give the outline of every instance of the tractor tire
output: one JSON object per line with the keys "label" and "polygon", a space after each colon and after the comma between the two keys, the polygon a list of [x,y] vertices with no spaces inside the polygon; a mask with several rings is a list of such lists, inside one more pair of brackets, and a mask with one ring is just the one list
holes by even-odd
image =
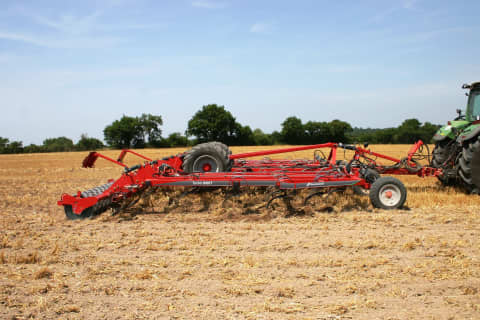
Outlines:
{"label": "tractor tire", "polygon": [[460,177],[464,183],[468,191],[472,193],[479,194],[480,192],[480,135],[467,143],[463,148],[462,153],[460,158],[459,156],[459,168],[458,172]]}
{"label": "tractor tire", "polygon": [[391,177],[381,177],[372,184],[369,195],[372,205],[376,208],[384,209],[388,210],[401,208],[404,204],[406,200],[407,195],[407,191],[403,183],[399,180],[395,178]]}
{"label": "tractor tire", "polygon": [[199,172],[223,172],[231,170],[231,162],[229,158],[231,152],[227,146],[219,142],[207,142],[209,143],[204,143],[194,146],[191,150],[187,151],[184,157],[182,167],[184,171],[188,173]]}
{"label": "tractor tire", "polygon": [[[449,147],[452,141],[449,139],[445,139],[445,140],[437,142],[432,153],[432,159],[431,163],[432,167],[444,169],[447,172],[443,175],[437,177],[440,182],[445,186],[453,186],[455,183],[455,177],[456,175],[454,167],[449,168],[445,166],[445,163],[451,155],[451,152],[455,152]],[[453,158],[456,159],[456,157]]]}

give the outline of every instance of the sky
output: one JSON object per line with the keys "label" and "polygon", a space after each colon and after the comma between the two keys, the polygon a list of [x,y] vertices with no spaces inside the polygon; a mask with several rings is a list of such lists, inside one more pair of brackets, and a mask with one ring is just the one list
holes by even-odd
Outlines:
{"label": "sky", "polygon": [[103,139],[103,128],[123,115],[139,116],[143,113],[162,115],[164,136],[174,132],[184,133],[189,119],[204,105],[214,103],[225,106],[241,124],[269,132],[281,129],[281,124],[288,116],[297,116],[305,122],[339,119],[358,127],[384,128],[398,125],[408,117],[441,124],[455,117],[455,108],[465,108],[466,96],[460,85],[480,80],[479,1],[381,0],[296,0],[74,0],[0,0],[0,136],[29,143],[41,144],[45,138],[66,136],[77,142],[81,134]]}

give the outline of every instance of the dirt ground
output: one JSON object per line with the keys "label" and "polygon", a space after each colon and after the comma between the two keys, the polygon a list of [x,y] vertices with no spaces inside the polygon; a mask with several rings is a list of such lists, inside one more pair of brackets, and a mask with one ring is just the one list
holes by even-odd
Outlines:
{"label": "dirt ground", "polygon": [[[301,214],[286,217],[280,206],[271,210],[257,209],[264,195],[246,194],[226,200],[218,192],[212,195],[194,195],[184,200],[179,208],[165,214],[162,204],[170,194],[159,194],[148,207],[142,205],[113,217],[108,211],[97,218],[80,221],[66,221],[63,209],[55,204],[63,192],[74,193],[103,183],[120,175],[122,169],[101,161],[95,169],[80,169],[80,163],[86,153],[61,153],[57,154],[0,155],[0,319],[13,319],[267,319],[480,319],[480,197],[467,195],[456,189],[440,187],[435,178],[400,177],[407,187],[408,197],[405,210],[387,211],[373,209],[367,199],[348,193],[333,196],[324,208],[301,208]],[[400,156],[408,150],[409,146],[371,146],[374,150]],[[184,149],[144,150],[147,155],[158,157],[178,153]],[[288,157],[311,157],[311,153],[297,153]],[[234,152],[260,149],[253,148],[233,148]],[[129,158],[132,165],[138,160]],[[114,157],[117,152],[107,151]]]}

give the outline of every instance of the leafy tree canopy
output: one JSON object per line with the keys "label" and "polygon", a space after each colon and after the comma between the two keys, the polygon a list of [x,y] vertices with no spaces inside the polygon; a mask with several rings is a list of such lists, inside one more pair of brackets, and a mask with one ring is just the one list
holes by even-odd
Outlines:
{"label": "leafy tree canopy", "polygon": [[94,151],[92,150],[102,149],[104,146],[103,142],[98,139],[94,138],[90,138],[87,134],[82,134],[81,137],[76,146],[76,149],[80,151],[89,150]]}
{"label": "leafy tree canopy", "polygon": [[231,145],[236,144],[240,132],[239,131],[241,127],[230,112],[226,110],[224,106],[219,106],[215,104],[204,105],[189,121],[186,133],[187,136],[196,136],[198,144],[199,143],[210,141],[219,141]]}
{"label": "leafy tree canopy", "polygon": [[131,117],[123,115],[121,119],[115,121],[104,129],[104,137],[107,144],[116,148],[127,148],[134,147],[138,148],[143,147],[147,144],[147,142],[153,145],[160,143],[161,135],[161,131],[160,127],[163,123],[161,116],[156,116],[149,114],[142,114],[142,117]]}
{"label": "leafy tree canopy", "polygon": [[70,151],[74,150],[74,144],[72,140],[66,137],[59,137],[57,138],[50,138],[46,139],[43,141],[43,145],[44,151],[49,152],[61,152]]}

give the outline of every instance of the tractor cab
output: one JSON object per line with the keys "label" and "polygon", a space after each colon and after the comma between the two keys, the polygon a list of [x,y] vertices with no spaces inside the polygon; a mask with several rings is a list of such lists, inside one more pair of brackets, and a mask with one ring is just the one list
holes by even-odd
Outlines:
{"label": "tractor cab", "polygon": [[470,85],[463,85],[462,88],[466,89],[470,89],[466,113],[466,120],[470,122],[480,121],[480,82],[477,82]]}

